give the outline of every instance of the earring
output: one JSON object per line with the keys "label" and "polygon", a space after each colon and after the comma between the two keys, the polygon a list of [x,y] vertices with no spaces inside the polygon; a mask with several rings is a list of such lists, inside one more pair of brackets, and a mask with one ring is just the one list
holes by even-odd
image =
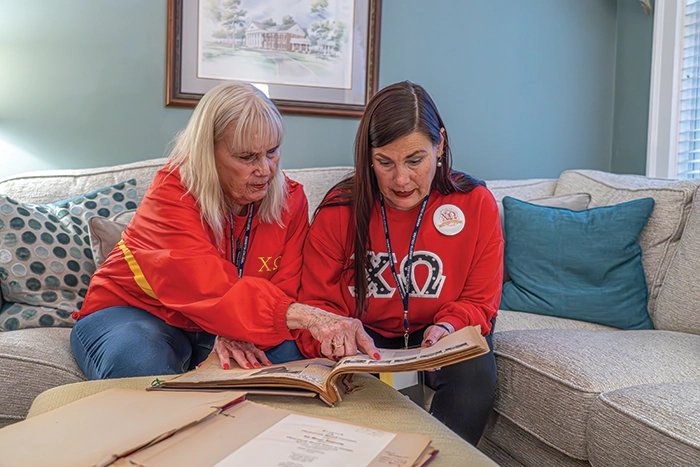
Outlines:
{"label": "earring", "polygon": [[437,163],[437,167],[442,167],[443,163],[442,165],[442,160],[439,158],[438,157]]}

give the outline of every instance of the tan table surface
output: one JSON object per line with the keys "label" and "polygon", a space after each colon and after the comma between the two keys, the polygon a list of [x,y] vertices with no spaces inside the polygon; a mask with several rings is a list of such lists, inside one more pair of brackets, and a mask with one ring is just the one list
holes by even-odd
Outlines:
{"label": "tan table surface", "polygon": [[[281,396],[248,395],[248,399],[273,407],[296,411],[305,414],[325,416],[387,430],[421,433],[431,436],[433,446],[440,451],[431,463],[429,467],[452,467],[457,466],[484,467],[497,465],[481,452],[463,440],[402,394],[372,376],[359,374],[354,376],[354,381],[363,384],[363,388],[351,394],[344,394],[343,400],[334,407],[329,407],[317,398]],[[147,388],[155,377],[122,378],[121,379],[90,381],[60,386],[41,393],[34,401],[27,416],[35,416],[95,393],[114,387],[137,389]]]}

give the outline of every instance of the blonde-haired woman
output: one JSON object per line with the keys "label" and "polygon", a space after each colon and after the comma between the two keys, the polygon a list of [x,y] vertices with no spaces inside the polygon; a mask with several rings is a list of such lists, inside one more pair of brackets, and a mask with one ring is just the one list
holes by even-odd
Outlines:
{"label": "blonde-haired woman", "polygon": [[353,336],[363,350],[377,352],[357,320],[340,320],[322,311],[294,303],[300,283],[301,251],[308,228],[308,203],[301,185],[285,177],[278,165],[284,125],[276,107],[263,93],[247,83],[231,82],[216,86],[202,97],[185,129],[178,135],[168,163],[156,175],[120,242],[93,276],[82,309],[73,315],[77,321],[71,334],[71,345],[78,364],[89,379],[182,373],[197,366],[215,347],[226,369],[230,356],[243,368],[303,358],[294,341],[294,329],[308,329],[322,342],[329,341],[340,330]]}

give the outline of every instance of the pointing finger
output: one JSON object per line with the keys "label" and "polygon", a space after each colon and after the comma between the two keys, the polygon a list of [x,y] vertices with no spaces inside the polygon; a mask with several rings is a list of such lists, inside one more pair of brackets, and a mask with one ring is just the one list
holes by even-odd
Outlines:
{"label": "pointing finger", "polygon": [[361,352],[368,355],[375,360],[379,360],[381,357],[378,349],[375,345],[371,337],[367,334],[363,328],[358,327],[355,337],[356,337],[357,346]]}

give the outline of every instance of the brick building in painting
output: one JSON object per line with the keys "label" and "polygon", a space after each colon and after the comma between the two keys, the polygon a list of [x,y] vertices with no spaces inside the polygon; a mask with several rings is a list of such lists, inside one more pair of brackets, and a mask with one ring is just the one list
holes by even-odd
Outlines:
{"label": "brick building in painting", "polygon": [[258,48],[274,50],[278,50],[302,52],[310,52],[311,42],[307,37],[303,29],[296,23],[272,26],[268,26],[262,23],[253,21],[246,29],[245,34],[245,46],[253,48]]}

